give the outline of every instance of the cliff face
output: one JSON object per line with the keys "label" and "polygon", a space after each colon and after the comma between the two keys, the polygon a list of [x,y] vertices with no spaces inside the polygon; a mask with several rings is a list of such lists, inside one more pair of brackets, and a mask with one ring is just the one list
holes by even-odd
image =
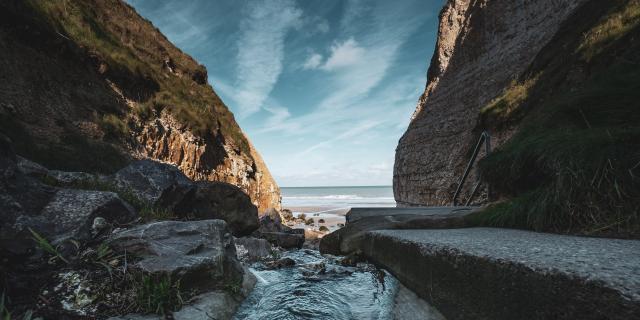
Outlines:
{"label": "cliff face", "polygon": [[138,15],[133,8],[119,0],[93,2],[81,1],[10,1],[0,3],[0,130],[11,138],[18,153],[56,169],[109,173],[135,158],[150,158],[177,165],[190,179],[224,181],[238,186],[248,193],[261,212],[270,207],[280,208],[279,189],[258,153],[237,124],[232,114],[208,84],[206,69],[174,46],[149,22]]}
{"label": "cliff face", "polygon": [[[395,198],[399,205],[442,205],[450,203],[460,178],[469,160],[471,152],[481,132],[478,128],[481,120],[480,110],[484,107],[522,74],[540,51],[556,33],[564,20],[586,0],[561,1],[557,0],[529,1],[483,0],[448,0],[441,12],[437,43],[428,73],[428,82],[425,91],[421,97],[408,129],[399,142],[396,152],[393,181]],[[492,146],[499,146],[511,136],[516,128],[512,125],[492,132]],[[460,199],[466,200],[476,178],[475,169],[468,179]],[[485,193],[476,199],[487,198]]]}

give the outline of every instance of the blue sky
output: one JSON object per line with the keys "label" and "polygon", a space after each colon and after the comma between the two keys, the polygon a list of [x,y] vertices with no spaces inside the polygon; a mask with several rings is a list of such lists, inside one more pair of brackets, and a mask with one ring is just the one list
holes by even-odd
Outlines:
{"label": "blue sky", "polygon": [[238,122],[257,148],[280,186],[391,185],[394,155],[398,140],[405,130],[426,82],[426,73],[437,35],[437,17],[444,0],[368,1],[309,1],[279,0],[257,1],[220,0],[180,1],[128,0],[141,15],[153,22],[172,42],[207,67],[211,85],[234,114]]}

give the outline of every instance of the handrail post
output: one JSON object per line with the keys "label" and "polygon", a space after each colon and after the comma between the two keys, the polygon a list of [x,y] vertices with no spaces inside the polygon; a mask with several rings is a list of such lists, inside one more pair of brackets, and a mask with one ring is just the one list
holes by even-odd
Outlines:
{"label": "handrail post", "polygon": [[[486,156],[491,152],[490,136],[487,131],[483,131],[479,138],[477,143],[475,147],[471,158],[467,166],[463,175],[460,180],[452,201],[452,206],[456,206],[457,199],[467,178],[480,150],[484,141]],[[470,197],[466,203],[468,205],[475,194],[476,190],[479,185],[479,181],[474,188],[472,193]],[[487,186],[487,190],[488,196],[490,191],[489,186]]]}

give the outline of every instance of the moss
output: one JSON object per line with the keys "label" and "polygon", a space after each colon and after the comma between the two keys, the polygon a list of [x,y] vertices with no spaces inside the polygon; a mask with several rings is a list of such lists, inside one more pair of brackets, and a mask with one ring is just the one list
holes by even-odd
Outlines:
{"label": "moss", "polygon": [[640,2],[636,1],[630,1],[619,10],[614,11],[609,14],[596,25],[583,35],[583,39],[578,49],[585,60],[590,60],[607,48],[608,45],[618,40],[640,24]]}
{"label": "moss", "polygon": [[486,117],[507,119],[508,118],[513,117],[514,112],[518,111],[518,108],[528,97],[532,88],[539,79],[540,75],[537,75],[522,82],[513,81],[510,85],[499,97],[492,100],[489,104],[482,108],[480,112],[482,116]]}

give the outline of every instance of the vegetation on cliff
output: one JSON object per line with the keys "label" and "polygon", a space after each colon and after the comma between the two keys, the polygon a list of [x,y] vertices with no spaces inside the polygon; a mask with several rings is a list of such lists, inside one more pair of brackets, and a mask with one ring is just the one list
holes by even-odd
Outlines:
{"label": "vegetation on cliff", "polygon": [[494,189],[495,193],[508,199],[492,206],[476,217],[481,224],[496,226],[524,228],[545,231],[628,237],[640,237],[640,104],[640,0],[628,1],[589,1],[565,23],[555,37],[538,55],[527,71],[499,97],[482,110],[483,126],[498,129],[520,123],[518,132],[504,145],[480,163],[482,176]]}
{"label": "vegetation on cliff", "polygon": [[[149,22],[140,17],[133,8],[118,0],[93,2],[70,0],[59,1],[44,0],[40,1],[9,1],[3,5],[5,39],[10,43],[14,37],[22,46],[14,46],[4,53],[6,60],[27,75],[36,70],[29,70],[15,59],[29,60],[30,66],[40,72],[40,76],[27,84],[37,90],[37,97],[47,98],[47,92],[57,90],[58,97],[49,102],[55,110],[59,108],[55,100],[67,100],[60,104],[72,104],[83,111],[73,110],[69,116],[94,124],[93,135],[68,124],[69,119],[57,119],[57,125],[65,127],[62,134],[52,132],[59,141],[55,148],[49,148],[36,133],[33,138],[32,121],[18,121],[17,117],[2,112],[2,126],[13,130],[2,130],[11,137],[20,153],[55,168],[99,172],[109,172],[123,165],[127,157],[119,146],[130,144],[130,130],[136,123],[147,122],[157,118],[164,109],[197,136],[213,140],[231,141],[242,153],[251,158],[249,143],[238,126],[232,114],[208,84],[206,69],[174,46]],[[97,161],[85,161],[83,154],[97,155]],[[6,109],[16,109],[15,103],[5,100]],[[105,82],[96,86],[97,79]],[[8,75],[16,70],[6,69]],[[88,84],[91,88],[82,88]],[[64,65],[71,62],[75,65]]]}

